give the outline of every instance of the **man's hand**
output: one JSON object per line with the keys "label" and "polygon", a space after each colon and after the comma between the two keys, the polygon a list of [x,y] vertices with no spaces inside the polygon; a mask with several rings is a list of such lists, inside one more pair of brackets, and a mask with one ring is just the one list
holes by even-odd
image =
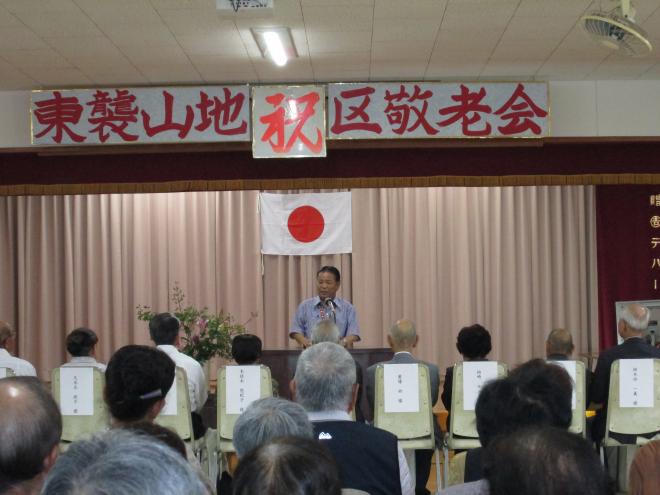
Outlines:
{"label": "man's hand", "polygon": [[311,343],[303,334],[299,333],[294,333],[290,336],[304,349],[305,349],[311,346]]}
{"label": "man's hand", "polygon": [[353,349],[354,344],[358,339],[358,337],[354,335],[348,335],[340,341],[341,345],[347,349]]}

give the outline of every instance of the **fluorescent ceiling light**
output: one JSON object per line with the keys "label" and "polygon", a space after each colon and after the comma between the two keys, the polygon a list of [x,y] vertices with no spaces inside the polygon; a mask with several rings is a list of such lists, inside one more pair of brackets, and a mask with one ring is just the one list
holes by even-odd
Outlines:
{"label": "fluorescent ceiling light", "polygon": [[287,61],[298,56],[291,35],[289,28],[285,27],[274,27],[272,28],[252,28],[251,31],[263,56],[271,59],[274,63],[280,67],[286,65]]}

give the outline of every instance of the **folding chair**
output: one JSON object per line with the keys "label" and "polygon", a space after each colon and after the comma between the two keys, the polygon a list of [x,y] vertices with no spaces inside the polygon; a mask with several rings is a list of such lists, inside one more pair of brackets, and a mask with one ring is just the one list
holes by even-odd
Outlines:
{"label": "folding chair", "polygon": [[62,429],[61,443],[64,448],[72,442],[90,437],[95,433],[108,429],[110,424],[110,415],[102,395],[105,385],[105,375],[96,367],[64,367],[53,369],[51,376],[51,389],[53,397],[58,404],[62,413]]}
{"label": "folding chair", "polygon": [[217,475],[217,449],[215,443],[216,434],[214,429],[209,428],[203,438],[195,439],[193,429],[186,371],[182,367],[176,367],[174,382],[166,398],[166,405],[156,419],[156,423],[175,431],[179,436],[189,447],[200,462],[203,472],[208,475],[210,480],[214,481]]}
{"label": "folding chair", "polygon": [[[605,432],[600,449],[601,461],[605,464],[605,447],[617,448],[618,463],[616,475],[619,483],[619,489],[627,490],[628,466],[634,456],[636,447],[647,443],[652,439],[646,438],[660,431],[660,359],[652,359],[633,360],[625,359],[615,361],[611,366]],[[640,361],[652,363],[648,365],[652,370],[653,387],[650,407],[635,406],[627,403],[622,407],[621,403],[630,399],[629,394],[637,385],[634,380],[626,380],[626,376],[621,373],[622,366],[628,366],[634,361]],[[631,437],[623,438],[618,435],[628,435]],[[619,456],[622,450],[624,455]],[[612,469],[611,475],[615,474]]]}
{"label": "folding chair", "polygon": [[[449,479],[449,450],[467,450],[481,447],[476,426],[476,417],[474,409],[465,409],[464,394],[464,361],[454,365],[453,375],[451,408],[448,429],[443,445],[444,463],[444,483]],[[495,362],[497,369],[497,379],[507,375],[508,369],[507,365],[503,363]],[[484,363],[494,363],[489,361]]]}
{"label": "folding chair", "polygon": [[15,376],[15,373],[13,369],[8,367],[0,367],[0,379]]}
{"label": "folding chair", "polygon": [[[240,370],[240,368],[259,368],[260,372],[259,391],[253,395],[259,398],[271,397],[273,395],[271,373],[269,368],[264,365],[253,365],[251,366],[226,366],[218,369],[217,378],[217,384],[218,388],[217,397],[217,407],[218,445],[220,453],[230,453],[235,451],[232,441],[233,439],[233,430],[236,420],[240,416],[240,412],[234,413],[228,411],[228,387],[227,379],[228,369]],[[237,410],[234,405],[229,407],[233,411]],[[246,403],[243,407],[247,407],[250,403]]]}
{"label": "folding chair", "polygon": [[586,438],[586,381],[585,364],[581,361],[566,360],[566,361],[557,360],[548,362],[558,365],[564,368],[568,373],[574,383],[572,403],[572,417],[571,424],[569,428],[570,432],[580,435]]}
{"label": "folding chair", "polygon": [[[408,365],[386,364],[377,365],[375,373],[375,385],[374,426],[390,432],[397,436],[400,447],[404,450],[434,450],[436,463],[436,480],[440,480],[439,451],[435,443],[433,406],[431,398],[430,379],[428,367],[422,363]],[[385,390],[385,368],[391,366],[416,366],[418,373],[418,387],[419,401],[415,412],[386,412],[386,395],[394,391]]]}

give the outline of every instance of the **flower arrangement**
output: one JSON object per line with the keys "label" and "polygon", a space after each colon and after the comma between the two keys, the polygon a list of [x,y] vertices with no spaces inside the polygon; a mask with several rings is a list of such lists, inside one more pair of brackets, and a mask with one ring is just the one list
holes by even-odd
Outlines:
{"label": "flower arrangement", "polygon": [[[221,310],[218,314],[210,313],[207,307],[199,309],[191,305],[186,304],[186,295],[175,281],[172,291],[171,300],[174,304],[175,309],[173,313],[180,321],[183,332],[181,339],[183,346],[180,350],[202,364],[216,356],[231,358],[231,342],[234,336],[245,333],[245,326],[258,314],[252,313],[250,319],[243,324],[235,323],[232,315]],[[138,320],[149,322],[157,313],[151,310],[149,306],[142,305],[136,307]]]}

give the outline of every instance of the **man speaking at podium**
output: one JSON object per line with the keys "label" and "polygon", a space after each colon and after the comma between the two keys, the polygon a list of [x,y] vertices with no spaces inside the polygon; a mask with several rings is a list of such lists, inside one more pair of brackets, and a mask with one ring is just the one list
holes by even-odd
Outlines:
{"label": "man speaking at podium", "polygon": [[302,302],[297,309],[288,335],[304,348],[311,346],[310,332],[316,322],[325,319],[329,319],[335,322],[340,331],[342,346],[352,349],[353,343],[360,340],[356,310],[349,302],[336,296],[337,291],[340,285],[340,272],[335,266],[323,266],[317,273],[316,279],[318,295]]}

